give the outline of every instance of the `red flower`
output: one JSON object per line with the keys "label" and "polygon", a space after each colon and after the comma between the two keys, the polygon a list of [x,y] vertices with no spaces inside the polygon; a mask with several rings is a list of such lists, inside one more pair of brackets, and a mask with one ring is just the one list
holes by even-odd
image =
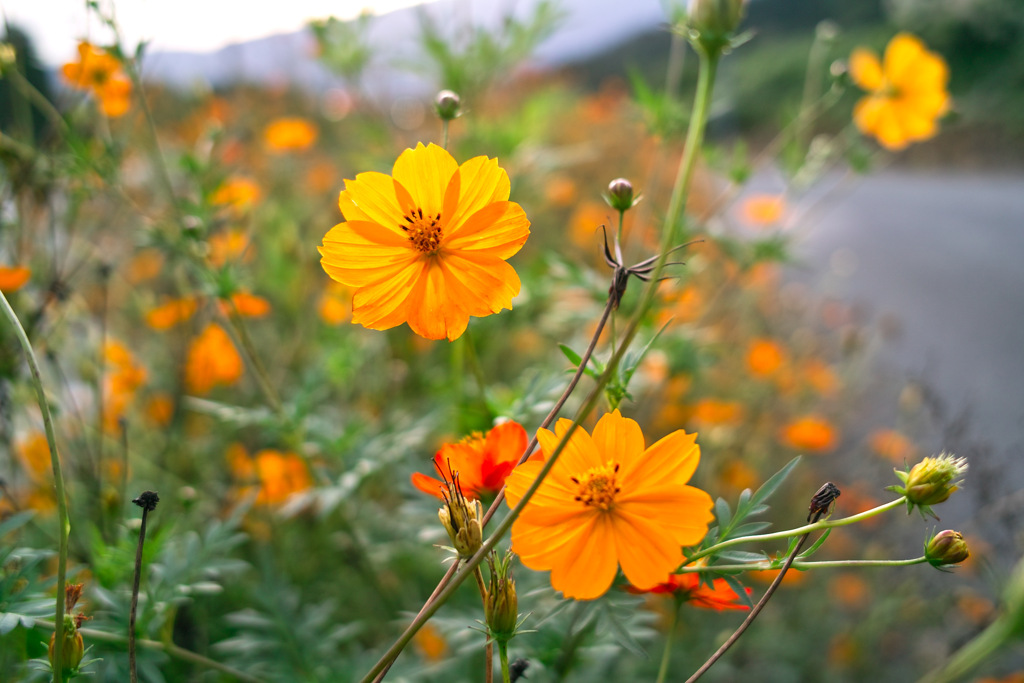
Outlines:
{"label": "red flower", "polygon": [[[445,444],[433,458],[434,466],[448,476],[450,471],[458,473],[460,485],[465,496],[474,499],[496,495],[524,452],[528,442],[525,429],[517,423],[509,421],[496,426],[487,433],[486,437],[480,433],[475,433],[456,443]],[[438,480],[418,472],[412,475],[412,484],[421,491],[440,498],[445,485]]]}
{"label": "red flower", "polygon": [[[647,590],[638,589],[632,586],[626,588],[629,592],[638,594],[645,593],[668,594],[680,596],[695,607],[719,611],[726,610],[748,610],[749,606],[742,602],[739,595],[729,586],[725,579],[719,578],[714,579],[711,587],[706,583],[701,583],[698,573],[685,573],[683,574],[670,574],[667,581]],[[751,589],[746,588],[747,594],[753,593]]]}

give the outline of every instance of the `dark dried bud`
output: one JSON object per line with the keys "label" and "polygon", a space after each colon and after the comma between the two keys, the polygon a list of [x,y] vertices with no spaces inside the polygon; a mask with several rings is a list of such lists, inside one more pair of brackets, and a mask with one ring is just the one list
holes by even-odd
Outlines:
{"label": "dark dried bud", "polygon": [[154,511],[160,499],[156,491],[144,491],[136,498],[132,500],[134,504],[147,511]]}
{"label": "dark dried bud", "polygon": [[442,120],[449,121],[458,117],[461,113],[461,102],[458,94],[453,91],[445,89],[439,92],[435,100],[435,107],[438,115]]}

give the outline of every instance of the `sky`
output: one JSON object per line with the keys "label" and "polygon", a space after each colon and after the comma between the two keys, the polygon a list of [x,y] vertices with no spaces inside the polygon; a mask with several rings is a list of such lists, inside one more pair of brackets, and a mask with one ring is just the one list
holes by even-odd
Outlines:
{"label": "sky", "polygon": [[[129,48],[140,40],[150,40],[150,49],[201,52],[211,51],[229,44],[297,30],[313,19],[334,16],[340,19],[350,19],[367,10],[380,14],[420,3],[424,0],[288,0],[272,2],[244,2],[237,0],[118,0],[114,4],[117,19]],[[112,42],[110,34],[86,9],[85,0],[0,0],[0,10],[7,20],[27,31],[35,42],[40,57],[44,63],[54,66],[77,58],[76,47],[78,41],[87,38],[100,44]],[[109,0],[100,0],[101,7],[111,7]]]}

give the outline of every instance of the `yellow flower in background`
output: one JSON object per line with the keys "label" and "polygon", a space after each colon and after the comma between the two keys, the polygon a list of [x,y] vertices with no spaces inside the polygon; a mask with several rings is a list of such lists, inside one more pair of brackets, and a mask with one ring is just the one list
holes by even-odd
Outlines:
{"label": "yellow flower in background", "polygon": [[125,416],[138,391],[147,380],[147,373],[144,367],[139,364],[128,348],[119,342],[112,340],[107,342],[105,349],[106,373],[103,400],[104,411],[103,416],[103,427],[106,432],[115,434],[120,431],[119,421]]}
{"label": "yellow flower in background", "polygon": [[211,204],[227,207],[237,215],[243,214],[260,200],[262,193],[260,186],[251,179],[239,176],[230,178],[219,186],[210,198]]}
{"label": "yellow flower in background", "polygon": [[530,223],[520,205],[509,201],[510,180],[495,158],[475,157],[460,166],[446,150],[433,144],[421,145],[403,152],[394,164],[392,176],[373,172],[358,174],[355,180],[347,180],[338,202],[346,220],[326,233],[320,250],[324,270],[336,281],[353,288],[353,322],[372,329],[385,330],[407,322],[414,332],[428,339],[456,339],[465,331],[470,316],[483,317],[509,307],[520,288],[519,277],[506,260],[519,251],[528,237]]}
{"label": "yellow flower in background", "polygon": [[[713,517],[711,496],[687,484],[701,458],[695,435],[677,430],[647,448],[639,424],[615,411],[600,418],[591,435],[577,427],[557,462],[512,527],[512,547],[527,568],[551,571],[552,586],[568,598],[593,599],[608,591],[620,566],[631,584],[641,590],[653,589],[683,562],[682,547],[701,542]],[[554,432],[542,429],[537,434],[541,450],[513,471],[505,482],[508,505],[516,506],[572,423],[561,418]]]}
{"label": "yellow flower in background", "polygon": [[850,73],[854,82],[869,93],[856,104],[854,111],[854,123],[864,133],[876,137],[883,146],[891,150],[900,150],[912,142],[928,139],[937,132],[937,119],[948,111],[950,100],[946,87],[948,79],[948,68],[941,56],[927,50],[920,38],[906,33],[899,33],[889,42],[882,61],[872,52],[863,48],[856,49],[850,57]]}
{"label": "yellow flower in background", "polygon": [[269,152],[278,154],[296,151],[302,151],[311,147],[318,137],[318,129],[314,124],[306,119],[298,117],[287,117],[277,119],[269,124],[264,131],[264,141]]}
{"label": "yellow flower in background", "polygon": [[0,266],[0,290],[7,294],[13,293],[21,289],[29,280],[31,276],[31,270],[23,266]]}
{"label": "yellow flower in background", "polygon": [[207,393],[218,385],[230,385],[239,380],[243,372],[242,360],[233,342],[224,329],[215,323],[209,323],[203,331],[191,343],[188,352],[185,373],[186,384],[190,392],[202,395]]}

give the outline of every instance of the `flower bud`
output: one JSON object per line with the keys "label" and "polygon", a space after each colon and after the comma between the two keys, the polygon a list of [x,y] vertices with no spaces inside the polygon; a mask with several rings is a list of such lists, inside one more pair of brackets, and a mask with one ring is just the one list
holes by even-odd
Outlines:
{"label": "flower bud", "polygon": [[[61,661],[60,668],[62,672],[76,671],[84,655],[84,646],[83,639],[77,628],[80,619],[70,614],[64,614],[64,626],[62,636]],[[48,657],[53,670],[57,671],[57,664],[55,660],[55,641],[56,633],[53,633],[50,640]]]}
{"label": "flower bud", "polygon": [[518,604],[515,583],[510,571],[512,552],[508,551],[503,559],[497,560],[493,552],[488,559],[490,570],[490,583],[485,606],[485,614],[490,636],[500,642],[507,642],[515,635],[518,619]]}
{"label": "flower bud", "polygon": [[458,472],[452,472],[449,467],[451,479],[445,478],[446,489],[442,493],[445,503],[439,510],[438,516],[460,557],[469,558],[482,546],[482,528],[479,520],[483,517],[479,500],[466,500],[458,480]]}
{"label": "flower bud", "polygon": [[461,104],[459,96],[453,91],[445,89],[439,92],[435,99],[435,108],[439,117],[446,122],[458,117],[461,113]]}
{"label": "flower bud", "polygon": [[962,481],[957,479],[968,469],[966,459],[956,457],[951,454],[942,453],[937,457],[927,457],[906,472],[895,470],[896,475],[903,481],[904,486],[892,486],[887,489],[907,497],[908,513],[915,506],[921,509],[922,515],[927,512],[935,516],[930,510],[930,506],[943,502],[948,499]]}
{"label": "flower bud", "polygon": [[688,9],[689,19],[688,24],[694,39],[709,52],[720,53],[729,43],[743,16],[744,10],[744,0],[690,0]]}
{"label": "flower bud", "polygon": [[633,187],[629,180],[622,178],[617,178],[609,183],[607,191],[604,195],[604,199],[612,208],[621,213],[626,211],[633,207],[640,199],[639,194],[635,199]]}
{"label": "flower bud", "polygon": [[929,563],[937,568],[947,565],[958,564],[966,560],[969,556],[969,549],[962,535],[958,532],[951,530],[944,530],[928,540],[925,545],[925,555]]}

